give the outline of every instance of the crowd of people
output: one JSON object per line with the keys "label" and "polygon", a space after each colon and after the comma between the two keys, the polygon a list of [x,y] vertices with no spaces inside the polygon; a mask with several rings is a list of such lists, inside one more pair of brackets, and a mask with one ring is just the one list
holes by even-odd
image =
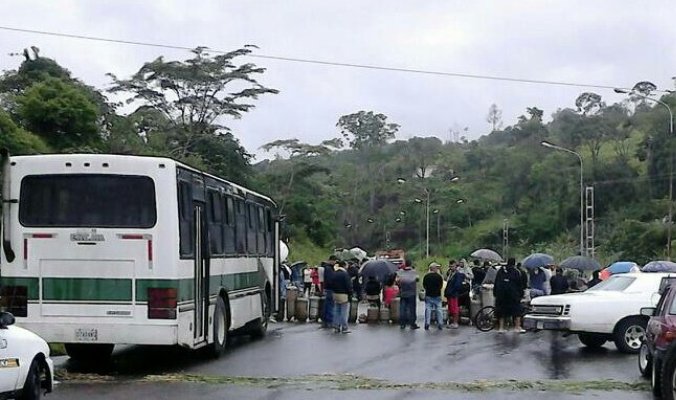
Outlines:
{"label": "crowd of people", "polygon": [[[364,300],[376,307],[391,307],[394,299],[399,297],[399,324],[401,329],[419,329],[416,307],[417,297],[421,297],[425,304],[424,329],[428,330],[432,324],[441,331],[446,320],[452,330],[459,328],[462,307],[469,309],[472,290],[491,290],[495,300],[495,312],[498,319],[498,331],[503,332],[508,325],[515,331],[522,332],[521,323],[524,302],[534,297],[584,290],[600,282],[599,271],[595,271],[590,282],[584,282],[577,274],[565,275],[564,270],[553,265],[530,269],[525,269],[511,257],[504,265],[495,265],[485,261],[474,260],[471,264],[464,260],[450,260],[444,273],[439,263],[433,262],[428,265],[428,271],[423,277],[420,291],[418,273],[410,260],[405,260],[396,271],[381,280],[371,275],[362,280],[360,274],[360,268],[366,260],[355,259],[344,261],[332,255],[318,266],[296,265],[292,267],[283,264],[280,275],[281,297],[286,298],[286,286],[293,285],[303,291],[306,296],[319,295],[324,297],[324,307],[319,313],[324,328],[333,328],[336,333],[349,333],[348,320],[349,306],[351,299]],[[444,301],[447,307],[444,311]]]}

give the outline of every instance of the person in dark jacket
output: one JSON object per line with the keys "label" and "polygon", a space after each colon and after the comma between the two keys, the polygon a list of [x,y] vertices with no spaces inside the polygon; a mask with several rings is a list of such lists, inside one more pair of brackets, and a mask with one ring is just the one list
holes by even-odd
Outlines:
{"label": "person in dark jacket", "polygon": [[336,333],[350,333],[347,323],[348,323],[349,301],[352,294],[352,282],[346,269],[344,261],[338,261],[335,265],[334,270],[331,275],[330,285],[333,295],[334,308],[333,313],[333,325]]}
{"label": "person in dark jacket", "polygon": [[369,276],[365,286],[366,299],[371,303],[377,304],[378,307],[380,307],[381,286],[380,283],[375,276]]}
{"label": "person in dark jacket", "polygon": [[496,307],[496,313],[499,323],[498,332],[504,332],[505,322],[507,318],[513,319],[514,323],[514,330],[518,332],[523,332],[521,325],[521,306],[520,302],[525,288],[523,284],[523,275],[515,268],[515,258],[510,258],[505,266],[498,271],[494,288]]}
{"label": "person in dark jacket", "polygon": [[451,322],[451,328],[457,329],[458,327],[460,313],[459,302],[459,298],[462,293],[463,287],[463,283],[465,280],[465,275],[462,271],[462,268],[457,264],[456,264],[448,279],[444,295],[447,299],[448,305],[448,311]]}
{"label": "person in dark jacket", "polygon": [[563,270],[557,267],[555,276],[550,279],[551,289],[551,295],[562,294],[568,292],[569,286],[567,278],[563,276]]}
{"label": "person in dark jacket", "polygon": [[599,270],[595,270],[592,274],[592,278],[591,280],[587,282],[587,288],[590,288],[602,282],[602,281],[599,277],[600,272]]}
{"label": "person in dark jacket", "polygon": [[413,267],[412,261],[407,259],[403,264],[405,266],[397,272],[397,283],[400,289],[400,328],[404,330],[408,324],[412,330],[420,328],[419,327],[416,322],[417,318],[416,309],[417,285],[418,278],[417,273]]}
{"label": "person in dark jacket", "polygon": [[424,326],[425,330],[429,329],[432,311],[436,314],[436,322],[439,330],[443,329],[442,325],[443,321],[441,298],[441,292],[443,284],[443,278],[439,272],[440,264],[433,262],[429,265],[429,271],[423,278],[423,287],[425,290],[425,315]]}
{"label": "person in dark jacket", "polygon": [[333,312],[334,308],[332,282],[333,282],[334,266],[337,261],[337,257],[335,255],[331,255],[327,261],[322,263],[324,270],[324,291],[325,297],[323,315],[322,313],[323,327],[328,328],[333,325]]}
{"label": "person in dark jacket", "polygon": [[475,286],[480,286],[485,278],[486,274],[486,264],[485,262],[483,267],[482,267],[479,260],[474,260],[472,270],[472,272],[474,276],[472,280],[472,285]]}

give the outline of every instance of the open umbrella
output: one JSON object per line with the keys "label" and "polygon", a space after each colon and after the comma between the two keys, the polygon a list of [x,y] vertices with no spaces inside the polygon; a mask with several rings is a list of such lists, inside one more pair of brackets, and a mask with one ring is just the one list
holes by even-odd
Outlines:
{"label": "open umbrella", "polygon": [[560,266],[565,268],[576,269],[582,271],[593,271],[601,269],[600,263],[593,259],[588,257],[580,256],[573,256],[566,259],[560,263]]}
{"label": "open umbrella", "polygon": [[470,256],[484,260],[490,261],[494,261],[499,262],[503,261],[502,257],[496,252],[490,249],[478,249],[471,253]]}
{"label": "open umbrella", "polygon": [[641,269],[644,272],[676,272],[676,263],[669,261],[652,261],[647,264]]}
{"label": "open umbrella", "polygon": [[626,273],[630,271],[630,269],[638,265],[634,262],[628,261],[619,261],[612,264],[603,271],[608,271],[611,275],[613,274]]}
{"label": "open umbrella", "polygon": [[542,253],[534,253],[523,259],[522,264],[525,268],[532,269],[538,268],[553,264],[554,260],[552,256]]}
{"label": "open umbrella", "polygon": [[362,276],[364,283],[370,276],[374,276],[381,284],[386,282],[388,276],[397,271],[397,266],[391,262],[383,259],[375,260],[368,261],[361,267],[360,274]]}

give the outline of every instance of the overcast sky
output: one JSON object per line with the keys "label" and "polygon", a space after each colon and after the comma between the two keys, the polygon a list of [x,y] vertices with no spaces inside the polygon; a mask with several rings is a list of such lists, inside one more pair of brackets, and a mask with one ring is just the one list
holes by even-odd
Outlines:
{"label": "overcast sky", "polygon": [[[361,0],[321,1],[211,1],[51,0],[47,1],[3,0],[0,4],[1,26],[195,47],[201,45],[221,50],[232,50],[251,43],[260,47],[259,54],[369,65],[629,87],[641,80],[653,81],[660,89],[672,89],[676,66],[676,7],[672,1],[543,1],[365,1]],[[260,83],[280,90],[280,94],[261,97],[254,110],[240,120],[228,122],[243,145],[259,159],[267,157],[258,147],[274,139],[295,137],[311,144],[339,135],[335,125],[339,116],[365,109],[383,113],[401,126],[398,138],[435,135],[447,141],[450,128],[468,128],[468,138],[474,139],[490,131],[485,115],[493,102],[503,110],[504,125],[511,125],[530,105],[544,109],[546,117],[559,108],[573,107],[575,98],[583,91],[596,91],[610,104],[623,98],[609,90],[576,88],[315,65],[264,59],[248,59],[268,69]],[[6,55],[32,45],[39,47],[43,56],[54,58],[80,79],[101,89],[109,86],[107,71],[124,78],[158,55],[181,60],[189,58],[188,52],[0,31],[0,69],[15,69],[22,59]]]}

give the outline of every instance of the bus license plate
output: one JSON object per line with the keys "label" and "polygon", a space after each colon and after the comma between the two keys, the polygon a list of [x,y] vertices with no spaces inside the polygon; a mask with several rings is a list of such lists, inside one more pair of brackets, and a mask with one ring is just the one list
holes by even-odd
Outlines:
{"label": "bus license plate", "polygon": [[75,330],[75,339],[76,341],[87,342],[91,342],[98,341],[98,330],[96,329],[87,329],[79,328]]}

